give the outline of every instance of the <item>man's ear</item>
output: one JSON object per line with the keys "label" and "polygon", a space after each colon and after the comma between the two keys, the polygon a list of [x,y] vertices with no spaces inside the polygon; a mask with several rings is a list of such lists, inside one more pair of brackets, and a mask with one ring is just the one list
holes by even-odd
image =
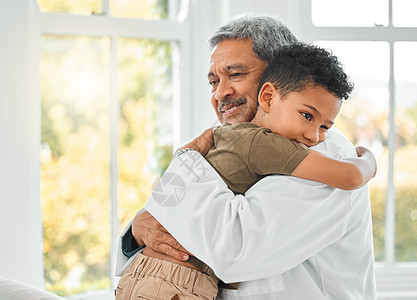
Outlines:
{"label": "man's ear", "polygon": [[266,113],[269,113],[271,104],[273,104],[271,102],[274,97],[278,92],[273,84],[269,82],[266,82],[262,87],[259,93],[258,98],[259,105],[262,110]]}

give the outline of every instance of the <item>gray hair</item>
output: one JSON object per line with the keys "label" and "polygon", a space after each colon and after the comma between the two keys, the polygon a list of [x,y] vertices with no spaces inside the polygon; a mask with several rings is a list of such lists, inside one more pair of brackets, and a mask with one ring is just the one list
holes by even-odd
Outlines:
{"label": "gray hair", "polygon": [[212,51],[217,44],[225,40],[243,40],[247,39],[253,41],[253,51],[258,58],[270,64],[274,56],[274,51],[282,46],[292,44],[298,41],[286,25],[274,18],[268,16],[252,15],[243,15],[233,18],[214,32],[213,32],[208,41],[210,49]]}

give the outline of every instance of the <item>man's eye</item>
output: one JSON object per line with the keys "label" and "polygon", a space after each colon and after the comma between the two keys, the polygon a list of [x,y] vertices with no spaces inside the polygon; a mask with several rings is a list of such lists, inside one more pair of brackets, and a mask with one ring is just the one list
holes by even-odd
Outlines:
{"label": "man's eye", "polygon": [[312,119],[312,115],[308,113],[301,113],[307,120],[311,120]]}
{"label": "man's eye", "polygon": [[329,130],[329,127],[325,125],[322,125],[320,126],[322,129]]}
{"label": "man's eye", "polygon": [[234,77],[238,77],[244,74],[242,73],[233,73],[229,76]]}
{"label": "man's eye", "polygon": [[209,81],[209,83],[211,86],[215,86],[217,83],[217,81],[216,80],[213,80]]}

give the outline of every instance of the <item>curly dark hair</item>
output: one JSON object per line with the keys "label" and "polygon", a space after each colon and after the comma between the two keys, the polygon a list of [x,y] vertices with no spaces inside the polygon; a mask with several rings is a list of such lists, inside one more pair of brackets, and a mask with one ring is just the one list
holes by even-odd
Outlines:
{"label": "curly dark hair", "polygon": [[274,52],[275,58],[267,67],[260,81],[259,90],[267,82],[271,82],[277,89],[283,99],[289,92],[299,92],[310,86],[320,86],[325,88],[331,93],[341,99],[347,99],[352,91],[354,86],[345,72],[342,65],[337,58],[328,50],[312,45],[300,43],[290,45],[281,47]]}

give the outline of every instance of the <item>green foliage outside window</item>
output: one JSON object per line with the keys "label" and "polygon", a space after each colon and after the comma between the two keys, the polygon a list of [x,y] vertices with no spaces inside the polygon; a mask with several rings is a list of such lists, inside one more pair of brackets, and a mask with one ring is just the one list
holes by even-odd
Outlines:
{"label": "green foliage outside window", "polygon": [[[161,19],[167,19],[168,15],[168,0],[109,0],[110,8],[110,15],[116,17],[131,18],[154,19],[156,20]],[[48,12],[67,13],[83,15],[99,15],[103,13],[102,8],[102,0],[37,0],[41,12]]]}
{"label": "green foliage outside window", "polygon": [[110,223],[109,186],[109,158],[110,154],[108,77],[109,69],[109,39],[103,38],[67,37],[43,36],[43,54],[41,65],[42,130],[41,161],[41,194],[43,222],[45,281],[47,289],[61,295],[105,288],[109,286],[108,270],[109,266]]}
{"label": "green foliage outside window", "polygon": [[119,183],[118,187],[119,217],[122,229],[139,209],[143,207],[151,192],[152,184],[165,170],[168,166],[172,156],[172,72],[171,47],[169,42],[161,41],[147,41],[128,39],[119,39],[119,91],[120,111],[119,134]]}
{"label": "green foliage outside window", "polygon": [[[396,240],[395,245],[396,257],[396,261],[403,262],[417,262],[417,187],[399,187],[396,192],[397,201],[396,204]],[[384,261],[385,216],[385,203],[386,191],[383,189],[372,188],[371,191],[371,198],[373,221],[373,234],[375,253],[375,261]]]}
{"label": "green foliage outside window", "polygon": [[[110,103],[110,62],[110,38],[55,36],[44,36],[42,41],[41,82],[42,116],[41,175],[41,194],[44,238],[44,256],[45,284],[47,289],[62,296],[102,289],[110,288],[110,264],[110,122],[111,118]],[[172,129],[170,125],[172,106],[172,74],[170,42],[127,40],[120,39],[119,44],[119,58],[118,86],[120,106],[118,167],[119,171],[118,185],[119,215],[122,226],[144,205],[150,193],[153,179],[167,168],[172,154]],[[153,19],[165,19],[168,14],[168,0],[140,1],[110,1],[110,14],[120,17],[135,17]],[[41,12],[55,12],[90,15],[102,13],[102,2],[98,0],[68,1],[38,0]]]}
{"label": "green foliage outside window", "polygon": [[[396,139],[397,143],[394,161],[394,175],[396,206],[395,250],[396,256],[396,261],[417,261],[417,174],[414,163],[417,159],[417,117],[417,101],[415,104],[397,112],[398,117],[396,121]],[[388,123],[387,112],[378,112],[367,116],[369,122],[367,128],[359,127],[355,119],[361,114],[361,104],[366,105],[359,99],[350,99],[351,103],[346,103],[342,108],[341,114],[336,121],[336,125],[354,144],[358,144],[358,138],[362,133],[381,142],[382,152],[377,156],[378,166],[377,178],[371,179],[370,185],[371,205],[372,209],[375,261],[384,261],[385,219],[385,213],[388,161],[388,133],[389,127]]]}
{"label": "green foliage outside window", "polygon": [[[397,207],[396,212],[396,240],[395,245],[396,257],[396,261],[405,262],[417,262],[417,189],[415,186],[412,188],[398,188],[396,192],[396,196],[398,200],[396,204]],[[417,149],[414,149],[414,153],[416,153]]]}
{"label": "green foliage outside window", "polygon": [[[41,66],[42,111],[41,190],[44,236],[45,281],[47,289],[60,295],[67,295],[110,287],[109,273],[110,227],[110,104],[109,72],[110,42],[108,38],[70,37],[45,36],[43,40],[44,51]],[[145,203],[150,194],[153,180],[167,168],[172,154],[172,90],[171,85],[172,75],[171,50],[169,42],[130,40],[121,39],[119,43],[119,96],[120,106],[118,166],[119,170],[118,186],[119,216],[123,227]]]}
{"label": "green foliage outside window", "polygon": [[89,15],[94,14],[98,14],[102,13],[101,8],[102,3],[101,0],[59,0],[61,1],[53,0],[37,0],[41,12],[63,12],[67,13]]}

